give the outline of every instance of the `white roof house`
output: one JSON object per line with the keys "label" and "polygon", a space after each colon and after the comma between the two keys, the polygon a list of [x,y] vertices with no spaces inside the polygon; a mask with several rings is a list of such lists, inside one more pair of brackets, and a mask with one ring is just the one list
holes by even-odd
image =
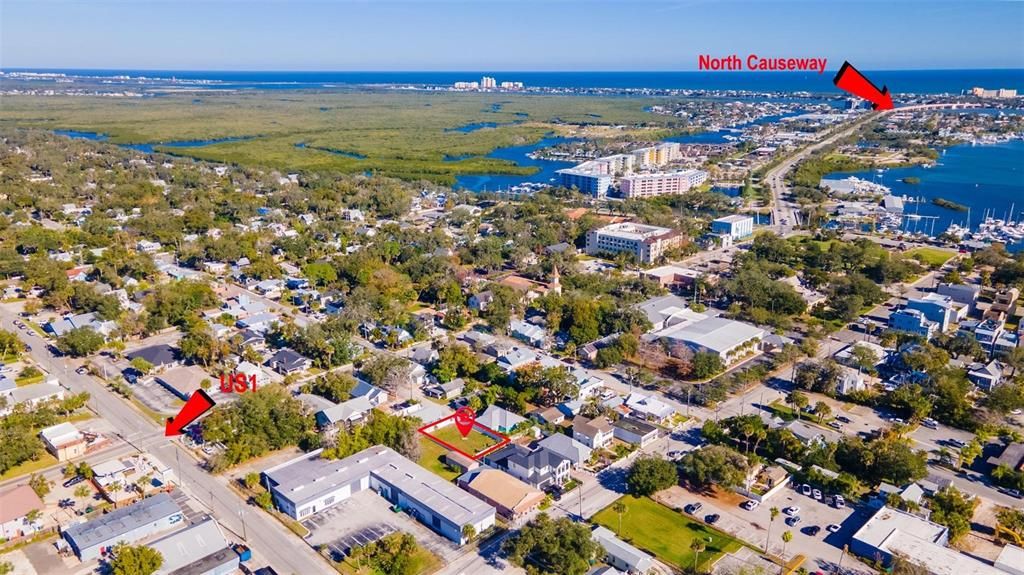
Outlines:
{"label": "white roof house", "polygon": [[659,421],[672,416],[676,411],[674,408],[657,398],[636,392],[632,392],[625,400],[625,404],[628,408],[642,416],[642,418]]}

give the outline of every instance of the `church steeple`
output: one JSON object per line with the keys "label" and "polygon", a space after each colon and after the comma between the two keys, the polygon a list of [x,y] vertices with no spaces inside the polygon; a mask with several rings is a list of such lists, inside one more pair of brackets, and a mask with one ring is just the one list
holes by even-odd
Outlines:
{"label": "church steeple", "polygon": [[557,265],[553,265],[553,270],[550,276],[550,280],[548,284],[549,291],[551,291],[558,294],[562,293],[560,281],[560,275],[558,270]]}

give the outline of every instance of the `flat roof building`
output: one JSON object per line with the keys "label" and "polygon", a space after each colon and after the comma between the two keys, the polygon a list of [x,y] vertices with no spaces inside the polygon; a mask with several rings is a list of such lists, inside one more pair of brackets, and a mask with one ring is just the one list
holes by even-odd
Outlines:
{"label": "flat roof building", "polygon": [[620,193],[625,198],[642,198],[666,195],[674,195],[683,193],[707,181],[708,173],[704,171],[691,169],[673,172],[668,172],[630,175],[620,178]]}
{"label": "flat roof building", "polygon": [[711,222],[711,232],[718,234],[727,234],[733,239],[741,239],[753,235],[753,230],[754,222],[753,217],[736,214],[717,218]]}
{"label": "flat roof building", "polygon": [[63,530],[63,536],[77,556],[84,562],[98,557],[106,550],[121,541],[133,543],[160,532],[170,529],[184,519],[183,511],[168,493],[160,493],[109,513],[85,523],[73,525]]}
{"label": "flat roof building", "polygon": [[498,513],[509,519],[516,519],[530,513],[539,506],[546,496],[543,492],[500,470],[486,467],[480,467],[466,473],[458,478],[458,483],[463,489],[485,501],[496,508]]}
{"label": "flat roof building", "polygon": [[226,575],[235,572],[239,565],[240,557],[230,546],[216,521],[211,518],[152,542],[146,545],[161,553],[164,562],[154,575]]}
{"label": "flat roof building", "polygon": [[495,508],[467,493],[387,447],[377,445],[340,460],[330,460],[319,457],[322,450],[316,450],[264,471],[262,478],[278,508],[292,518],[301,519],[330,507],[365,489],[372,489],[394,505],[414,511],[414,516],[433,530],[459,544],[466,543],[461,530],[467,525],[472,525],[478,534],[495,524]]}
{"label": "flat roof building", "polygon": [[574,188],[587,195],[599,198],[605,197],[612,184],[612,175],[589,165],[589,162],[572,168],[557,170],[560,185],[570,189]]}
{"label": "flat roof building", "polygon": [[586,251],[587,255],[631,253],[639,263],[649,264],[657,260],[668,250],[680,246],[683,238],[677,230],[629,222],[606,225],[588,232],[586,238]]}
{"label": "flat roof building", "polygon": [[65,422],[44,429],[39,433],[47,450],[61,462],[86,454],[87,440],[82,434],[72,423]]}

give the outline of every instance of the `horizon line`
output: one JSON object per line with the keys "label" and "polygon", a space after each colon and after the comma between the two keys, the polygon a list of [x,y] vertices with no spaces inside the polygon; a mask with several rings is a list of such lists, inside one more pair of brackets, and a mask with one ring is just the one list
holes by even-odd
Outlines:
{"label": "horizon line", "polygon": [[[263,69],[241,68],[237,69],[221,68],[119,68],[97,67],[91,68],[69,67],[42,67],[22,66],[8,67],[0,66],[0,71],[69,71],[82,72],[91,71],[114,72],[211,72],[284,73],[476,73],[488,74],[541,73],[547,74],[576,73],[673,73],[702,72],[722,74],[762,74],[766,72],[753,70],[734,70],[664,69],[621,70],[613,69],[582,69],[544,70],[514,69],[500,70],[472,69],[314,69]],[[1024,66],[1017,68],[996,67],[991,68],[862,68],[866,71],[881,72],[952,71],[1024,71]],[[797,74],[801,71],[780,72],[786,74]]]}

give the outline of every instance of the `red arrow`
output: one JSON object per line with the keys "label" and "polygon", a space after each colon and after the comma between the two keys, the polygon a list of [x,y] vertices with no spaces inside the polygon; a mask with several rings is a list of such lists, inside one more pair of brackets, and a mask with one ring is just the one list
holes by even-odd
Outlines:
{"label": "red arrow", "polygon": [[185,404],[174,418],[168,418],[165,427],[165,436],[173,436],[181,434],[183,428],[187,426],[215,405],[214,402],[204,390],[200,389],[193,393]]}
{"label": "red arrow", "polygon": [[880,90],[847,61],[843,65],[833,80],[834,84],[839,88],[867,100],[872,101],[874,110],[885,110],[894,108],[892,99],[886,86]]}

